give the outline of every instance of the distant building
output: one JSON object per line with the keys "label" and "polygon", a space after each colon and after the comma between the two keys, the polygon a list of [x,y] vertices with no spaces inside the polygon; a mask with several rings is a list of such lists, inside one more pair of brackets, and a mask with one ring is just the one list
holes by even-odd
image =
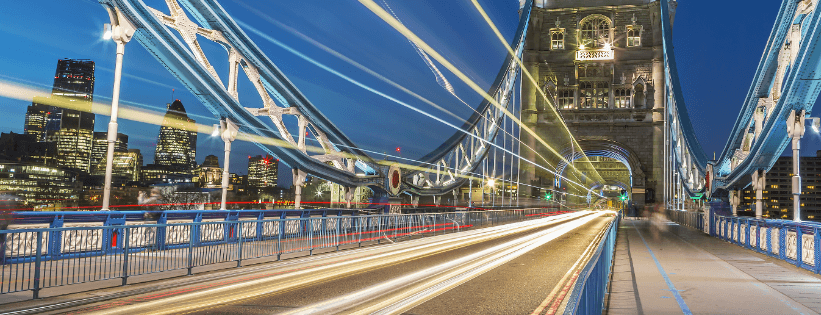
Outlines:
{"label": "distant building", "polygon": [[[112,164],[112,181],[115,186],[122,186],[129,182],[141,181],[141,173],[143,161],[142,155],[139,149],[131,149],[129,150],[117,150],[114,152],[114,156]],[[96,176],[104,176],[106,171],[106,161],[104,157],[94,168],[94,172],[92,174]]]}
{"label": "distant building", "polygon": [[56,163],[54,156],[56,151],[55,143],[49,142],[41,142],[37,140],[37,136],[32,134],[17,134],[13,133],[4,133],[0,134],[0,160],[16,162],[25,162],[31,164],[37,164],[54,166]]}
{"label": "distant building", "polygon": [[[107,141],[108,132],[94,132],[91,156],[92,167],[91,172],[96,173],[96,168],[102,160],[103,172],[105,169],[105,161],[107,153],[108,142]],[[126,152],[128,149],[128,136],[118,132],[114,148],[116,152]]]}
{"label": "distant building", "polygon": [[190,173],[196,167],[196,141],[197,137],[195,120],[188,118],[185,109],[179,100],[175,100],[174,102],[168,105],[168,109],[165,115],[159,132],[154,160],[155,164],[167,166],[172,171],[180,173]]}
{"label": "distant building", "polygon": [[247,195],[247,187],[248,175],[239,175],[234,173],[230,173],[229,184],[230,182],[230,188],[234,193],[242,195]]}
{"label": "distant building", "polygon": [[248,180],[247,184],[249,188],[258,188],[275,187],[277,184],[277,176],[279,160],[267,155],[264,157],[258,155],[253,157],[249,157],[248,164]]}
{"label": "distant building", "polygon": [[35,210],[56,210],[63,207],[76,205],[82,188],[76,173],[56,167],[16,162],[0,162],[0,191],[17,196],[25,201],[27,207],[31,207]]}
{"label": "distant building", "polygon": [[165,165],[149,164],[142,167],[140,171],[140,177],[142,182],[147,185],[183,183],[192,183],[193,176],[189,174],[184,174],[172,169],[171,167]]}
{"label": "distant building", "polygon": [[[57,147],[56,158],[57,164],[62,167],[76,169],[82,172],[89,173],[91,165],[91,155],[95,117],[91,110],[93,99],[95,62],[88,60],[59,59],[56,70],[51,99],[35,98],[33,103],[50,105],[43,132],[44,141],[55,142]],[[31,134],[37,134],[40,123],[36,113],[43,111],[41,107],[35,107],[27,121],[26,131],[31,123]]]}
{"label": "distant building", "polygon": [[[792,157],[782,157],[777,160],[775,164],[766,174],[765,188],[763,192],[764,209],[763,216],[767,218],[793,220],[793,208],[792,181],[793,171]],[[817,151],[816,157],[800,157],[800,172],[802,184],[801,205],[802,220],[821,221],[821,151]],[[739,210],[739,215],[755,216],[755,191],[748,187],[742,192]]]}
{"label": "distant building", "polygon": [[[218,157],[214,155],[207,155],[203,163],[194,171],[195,175],[194,179],[200,188],[221,188],[222,180],[222,167],[220,169]],[[231,190],[230,186],[228,190]]]}
{"label": "distant building", "polygon": [[48,100],[48,98],[40,97],[34,97],[32,104],[28,106],[26,113],[24,125],[24,134],[31,135],[38,141],[45,141],[45,129],[48,117],[55,108],[49,105],[40,103]]}

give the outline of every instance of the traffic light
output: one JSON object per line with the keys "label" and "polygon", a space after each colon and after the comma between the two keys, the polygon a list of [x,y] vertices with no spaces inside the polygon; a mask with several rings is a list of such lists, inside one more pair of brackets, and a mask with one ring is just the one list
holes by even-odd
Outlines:
{"label": "traffic light", "polygon": [[625,201],[627,198],[626,191],[622,189],[621,191],[620,198],[621,201]]}
{"label": "traffic light", "polygon": [[544,198],[546,200],[551,200],[552,198],[552,194],[550,192],[546,192]]}

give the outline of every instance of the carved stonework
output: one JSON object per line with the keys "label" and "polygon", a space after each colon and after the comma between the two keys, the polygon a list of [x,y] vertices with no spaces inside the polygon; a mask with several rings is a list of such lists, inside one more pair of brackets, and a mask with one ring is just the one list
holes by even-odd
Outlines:
{"label": "carved stonework", "polygon": [[780,237],[780,229],[778,228],[773,228],[770,234],[771,236],[771,247],[772,251],[771,252],[776,255],[780,254],[779,253],[780,243],[779,241]]}
{"label": "carved stonework", "polygon": [[785,247],[786,255],[789,259],[793,259],[793,260],[797,259],[797,233],[794,231],[787,231],[786,236]]}
{"label": "carved stonework", "polygon": [[813,266],[815,265],[814,236],[810,234],[802,234],[802,261],[807,264]]}

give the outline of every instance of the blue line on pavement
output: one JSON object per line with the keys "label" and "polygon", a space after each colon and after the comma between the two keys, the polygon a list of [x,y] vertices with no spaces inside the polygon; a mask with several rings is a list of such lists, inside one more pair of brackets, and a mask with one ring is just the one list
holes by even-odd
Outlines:
{"label": "blue line on pavement", "polygon": [[680,308],[685,315],[692,315],[692,313],[677,290],[676,289],[653,252],[644,238],[641,233],[631,220],[631,224],[637,232],[647,249],[654,261],[660,273],[664,279],[669,289],[673,294]]}

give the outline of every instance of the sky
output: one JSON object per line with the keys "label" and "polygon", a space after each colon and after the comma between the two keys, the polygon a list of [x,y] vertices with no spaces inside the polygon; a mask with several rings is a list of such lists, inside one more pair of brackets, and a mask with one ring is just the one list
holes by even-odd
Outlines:
{"label": "sky", "polygon": [[[234,18],[258,31],[245,30],[250,37],[320,111],[360,147],[376,152],[394,152],[399,146],[403,157],[418,158],[437,147],[456,130],[351,83],[303,59],[310,58],[370,87],[457,125],[461,123],[313,45],[305,37],[312,39],[446,108],[459,117],[468,117],[473,111],[438,85],[434,76],[407,40],[357,1],[285,1],[221,0],[221,4]],[[684,97],[699,140],[710,159],[713,152],[720,154],[748,90],[778,9],[780,1],[764,1],[754,6],[739,5],[734,1],[681,0],[678,5],[674,27],[674,43]],[[115,43],[102,40],[103,24],[108,22],[108,15],[101,5],[92,0],[41,1],[9,1],[0,12],[0,42],[8,44],[0,52],[0,80],[50,90],[57,60],[61,58],[90,59],[96,62],[95,101],[108,104],[112,95]],[[404,24],[483,88],[489,88],[507,52],[469,0],[384,0]],[[217,124],[217,119],[135,40],[125,47],[121,105],[161,114],[173,99],[180,99],[192,118],[205,125]],[[129,148],[140,149],[147,164],[152,161],[159,126],[121,119],[119,131],[129,136]],[[518,0],[478,0],[509,42],[518,23]],[[0,131],[22,133],[26,108],[32,101],[0,98],[0,108],[6,115],[0,122]],[[254,144],[238,141],[233,146],[230,171],[243,174],[248,170],[246,157],[266,153]],[[201,38],[200,43],[221,77],[227,78],[228,68],[225,50]],[[201,164],[207,154],[217,155],[223,163],[223,142],[201,133],[198,139],[197,162]],[[453,86],[456,94],[475,108],[482,98],[438,64]],[[252,85],[242,74],[239,83],[240,101],[247,107],[261,107],[261,102]],[[819,148],[819,136],[809,133],[803,140],[802,154],[813,154]],[[95,131],[106,131],[109,117],[97,114]],[[169,11],[162,0],[145,0],[145,4],[165,12]],[[283,167],[280,171],[280,184],[290,185],[290,171]],[[291,47],[296,54],[274,43],[269,38]],[[304,38],[289,32],[282,25],[301,32]]]}

